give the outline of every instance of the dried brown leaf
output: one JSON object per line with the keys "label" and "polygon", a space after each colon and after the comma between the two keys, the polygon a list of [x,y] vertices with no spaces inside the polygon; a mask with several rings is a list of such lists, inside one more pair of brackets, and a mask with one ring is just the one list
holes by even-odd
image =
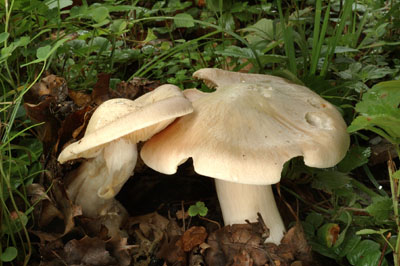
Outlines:
{"label": "dried brown leaf", "polygon": [[92,100],[92,99],[91,95],[78,91],[69,90],[69,96],[77,106],[82,107],[84,107],[90,104]]}
{"label": "dried brown leaf", "polygon": [[278,252],[283,256],[288,257],[299,260],[306,263],[312,261],[312,257],[311,248],[308,244],[302,227],[300,223],[297,223],[294,227],[290,228],[283,238],[281,244],[278,248]]}
{"label": "dried brown leaf", "polygon": [[207,237],[207,233],[205,228],[201,226],[193,226],[187,230],[182,236],[181,239],[182,243],[182,247],[185,252],[189,252],[190,251],[195,247],[203,243]]}
{"label": "dried brown leaf", "polygon": [[150,91],[151,91],[160,85],[160,83],[156,81],[150,81],[144,78],[140,78],[136,77],[131,80],[127,82],[123,81],[118,84],[115,90],[111,90],[110,93],[111,98],[126,98],[131,99],[133,100]]}
{"label": "dried brown leaf", "polygon": [[91,96],[93,102],[99,105],[110,98],[109,93],[109,83],[111,75],[106,73],[99,73],[98,75],[98,79],[96,83],[93,88]]}
{"label": "dried brown leaf", "polygon": [[117,259],[111,256],[110,252],[106,248],[106,241],[96,238],[85,237],[79,240],[74,239],[69,241],[64,247],[64,258],[69,265],[75,264],[88,265],[119,265]]}

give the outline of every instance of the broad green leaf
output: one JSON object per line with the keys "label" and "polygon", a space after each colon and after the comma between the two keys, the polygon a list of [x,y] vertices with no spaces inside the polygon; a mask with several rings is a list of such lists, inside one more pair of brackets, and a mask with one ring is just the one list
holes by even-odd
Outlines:
{"label": "broad green leaf", "polygon": [[24,36],[20,38],[19,38],[17,42],[17,45],[20,46],[27,46],[31,40],[29,36]]}
{"label": "broad green leaf", "polygon": [[371,215],[378,221],[383,221],[388,219],[393,210],[393,203],[390,197],[375,197],[372,199],[373,203],[366,208],[366,211]]}
{"label": "broad green leaf", "polygon": [[334,52],[335,53],[340,53],[355,52],[359,52],[359,50],[357,49],[352,48],[348,47],[340,46],[336,46]]}
{"label": "broad green leaf", "polygon": [[312,225],[313,225],[314,229],[320,227],[323,222],[323,216],[319,213],[313,212],[309,214],[308,214],[305,220],[308,223]]}
{"label": "broad green leaf", "polygon": [[122,33],[125,29],[127,27],[127,23],[126,20],[120,19],[116,19],[118,20],[114,20],[112,24],[110,26],[110,30],[115,33]]}
{"label": "broad green leaf", "polygon": [[355,146],[351,148],[350,148],[345,157],[338,165],[338,167],[339,171],[347,173],[354,169],[367,163],[368,163],[368,159],[371,155],[371,151],[370,147],[365,147]]}
{"label": "broad green leaf", "polygon": [[1,33],[0,34],[0,43],[2,43],[6,40],[8,39],[9,35],[9,33],[7,32],[3,32]]}
{"label": "broad green leaf", "polygon": [[73,2],[72,0],[48,0],[44,2],[48,7],[50,9],[57,8],[59,5],[60,9],[62,9],[66,7],[70,6],[74,3]]}
{"label": "broad green leaf", "polygon": [[347,234],[347,235],[344,241],[340,247],[339,248],[339,254],[338,252],[339,257],[343,257],[347,255],[349,253],[358,245],[361,240],[361,237],[357,235],[351,234]]}
{"label": "broad green leaf", "polygon": [[36,54],[36,55],[38,59],[42,59],[44,60],[50,55],[51,47],[50,45],[46,45],[46,46],[41,47],[37,49]]}
{"label": "broad green leaf", "polygon": [[341,172],[335,171],[318,171],[316,175],[313,179],[313,183],[312,184],[313,188],[320,189],[325,191],[329,193],[331,193],[335,190],[343,187],[350,183],[351,179],[347,174]]}
{"label": "broad green leaf", "polygon": [[363,235],[378,234],[380,235],[385,233],[386,232],[390,230],[388,229],[382,229],[378,230],[370,229],[363,229],[356,232],[357,235]]}
{"label": "broad green leaf", "polygon": [[107,8],[102,6],[99,6],[89,11],[90,16],[91,16],[96,23],[100,23],[104,21],[105,19],[109,17],[109,12]]}
{"label": "broad green leaf", "polygon": [[363,240],[352,250],[346,256],[351,265],[360,266],[374,266],[378,265],[379,260],[381,256],[381,252],[379,244],[371,240]]}
{"label": "broad green leaf", "polygon": [[362,129],[371,130],[395,143],[400,143],[400,83],[399,79],[394,81],[390,81],[378,83],[378,84],[364,94],[361,102],[356,105],[356,110],[361,115],[357,117],[348,128],[348,132],[354,132]]}
{"label": "broad green leaf", "polygon": [[18,253],[18,250],[14,247],[7,247],[4,251],[0,256],[0,260],[3,262],[10,262],[16,258]]}
{"label": "broad green leaf", "polygon": [[180,13],[174,16],[174,22],[176,26],[176,27],[181,28],[181,27],[185,28],[189,28],[194,26],[195,25],[193,19],[193,18],[190,14],[184,13]]}
{"label": "broad green leaf", "polygon": [[275,36],[274,25],[273,20],[262,18],[254,24],[245,28],[238,30],[241,31],[248,32],[248,33],[245,37],[251,44],[258,43],[258,42],[266,40],[271,41],[275,39],[274,36]]}
{"label": "broad green leaf", "polygon": [[227,47],[223,50],[217,51],[215,51],[215,54],[232,57],[241,58],[245,58],[249,59],[251,58],[255,58],[253,53],[252,52],[249,48],[243,48],[236,46],[232,45]]}

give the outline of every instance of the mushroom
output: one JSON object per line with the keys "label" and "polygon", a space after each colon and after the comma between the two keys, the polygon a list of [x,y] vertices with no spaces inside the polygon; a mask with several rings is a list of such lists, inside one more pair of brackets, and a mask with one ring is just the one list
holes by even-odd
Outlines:
{"label": "mushroom", "polygon": [[243,223],[247,220],[255,222],[259,211],[270,230],[270,235],[267,241],[279,244],[284,233],[285,228],[274,200],[271,185],[280,181],[283,164],[294,157],[303,156],[305,165],[322,168],[334,166],[344,157],[349,145],[349,136],[346,131],[346,125],[336,108],[306,87],[294,84],[282,78],[268,75],[238,73],[216,69],[201,69],[194,73],[194,77],[201,79],[209,86],[216,87],[216,92],[204,93],[193,90],[184,93],[192,102],[194,110],[191,114],[180,118],[146,142],[141,151],[141,157],[148,166],[162,173],[171,174],[177,172],[177,167],[191,157],[193,161],[195,171],[199,174],[214,178],[225,224]]}
{"label": "mushroom", "polygon": [[128,99],[117,98],[106,101],[99,106],[93,114],[88,124],[84,138],[66,147],[59,155],[58,161],[62,163],[79,158],[87,158],[74,172],[69,175],[67,182],[67,193],[71,200],[82,207],[83,215],[93,218],[103,216],[105,223],[109,230],[109,235],[115,235],[126,211],[114,198],[128,178],[132,175],[138,157],[137,142],[146,140],[156,133],[163,129],[177,117],[185,115],[193,111],[192,105],[183,95],[180,89],[173,85],[163,85],[133,101]]}

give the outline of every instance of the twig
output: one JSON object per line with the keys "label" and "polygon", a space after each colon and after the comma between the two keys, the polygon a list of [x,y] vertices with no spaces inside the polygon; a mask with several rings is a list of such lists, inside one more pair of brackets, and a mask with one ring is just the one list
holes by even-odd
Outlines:
{"label": "twig", "polygon": [[[384,256],[388,245],[388,243],[389,242],[385,242],[383,249],[381,253],[381,256],[379,261],[378,266],[382,266],[381,265],[383,261]],[[391,233],[389,232],[386,237],[387,241],[389,241],[390,237],[391,237]]]}
{"label": "twig", "polygon": [[200,219],[213,223],[217,225],[219,230],[220,228],[221,230],[221,225],[216,221],[206,218],[207,217],[198,216]]}

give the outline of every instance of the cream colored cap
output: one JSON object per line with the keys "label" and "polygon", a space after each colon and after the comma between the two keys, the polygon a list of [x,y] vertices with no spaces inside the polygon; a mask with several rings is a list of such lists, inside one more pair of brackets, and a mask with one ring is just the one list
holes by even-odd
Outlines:
{"label": "cream colored cap", "polygon": [[202,94],[189,92],[195,96],[193,103],[194,112],[178,119],[168,127],[145,143],[141,151],[141,157],[148,166],[167,175],[175,173],[178,166],[191,157],[193,160],[195,171],[202,175],[239,183],[265,185],[279,182],[283,164],[294,157],[303,156],[306,165],[321,168],[334,166],[343,158],[349,146],[349,136],[346,130],[346,125],[336,108],[306,87],[293,84],[282,78],[266,75],[238,73],[216,69],[202,69],[194,73],[194,77],[200,78],[218,89],[214,92]]}
{"label": "cream colored cap", "polygon": [[192,105],[183,95],[181,90],[176,86],[168,84],[163,85],[133,101],[128,99],[123,99],[119,98],[106,101],[97,108],[90,120],[84,137],[80,140],[70,145],[63,150],[58,158],[60,163],[79,158],[88,158],[95,157],[102,149],[103,145],[122,137],[127,137],[133,142],[145,141],[153,135],[163,129],[177,117],[185,115],[193,111]]}

